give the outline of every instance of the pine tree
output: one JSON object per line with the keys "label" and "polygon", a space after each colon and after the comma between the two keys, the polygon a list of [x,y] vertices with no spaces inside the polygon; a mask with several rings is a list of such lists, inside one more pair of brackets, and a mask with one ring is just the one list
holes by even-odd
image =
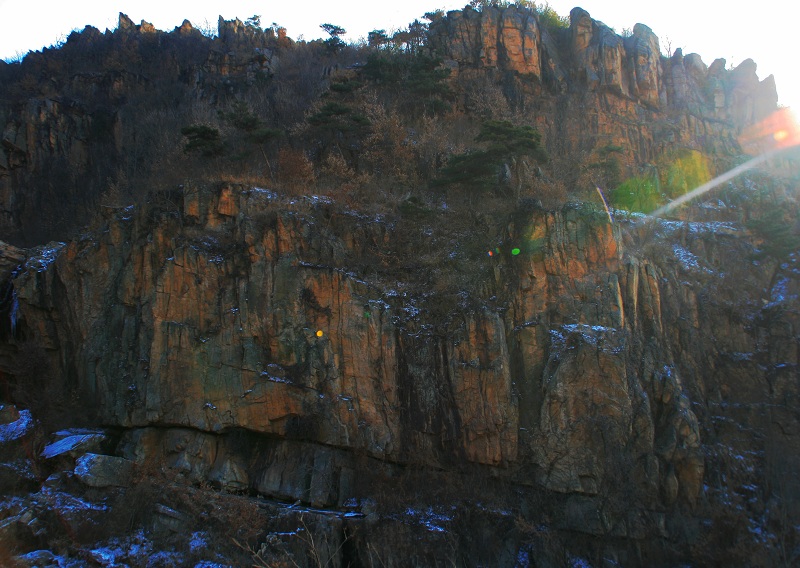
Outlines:
{"label": "pine tree", "polygon": [[515,196],[519,197],[531,162],[542,162],[547,160],[547,154],[541,146],[541,136],[532,126],[516,126],[507,121],[487,121],[482,125],[481,130],[475,141],[483,145],[482,149],[452,157],[442,170],[435,185],[443,185],[456,184],[480,190],[499,185],[501,171],[506,170],[511,174],[508,183],[512,185]]}

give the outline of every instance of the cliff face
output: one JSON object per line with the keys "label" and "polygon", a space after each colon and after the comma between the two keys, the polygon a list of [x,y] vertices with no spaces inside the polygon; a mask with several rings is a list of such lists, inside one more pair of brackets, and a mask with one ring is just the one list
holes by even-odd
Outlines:
{"label": "cliff face", "polygon": [[524,87],[533,98],[543,98],[530,106],[552,146],[558,141],[573,160],[585,160],[588,152],[605,145],[618,145],[625,149],[626,166],[633,168],[652,162],[670,148],[677,146],[694,148],[716,156],[738,152],[737,136],[747,127],[763,119],[777,108],[777,94],[772,76],[759,82],[754,61],[748,59],[733,70],[725,69],[725,59],[717,59],[708,67],[696,53],[684,57],[680,48],[669,59],[661,55],[658,38],[648,26],[636,24],[630,36],[622,37],[580,8],[572,9],[568,29],[546,29],[531,12],[515,8],[488,7],[480,11],[468,9],[452,12],[431,24],[431,42],[434,52],[450,60],[449,66],[457,72],[472,77],[476,70],[518,74],[529,82]]}
{"label": "cliff face", "polygon": [[[216,103],[282,73],[292,76],[290,41],[281,34],[221,20],[218,39],[204,38],[187,23],[167,35],[122,17],[114,35],[87,29],[67,44],[119,43],[141,66],[71,75],[73,97],[37,96],[1,113],[0,184],[9,235],[61,186],[59,172],[95,183],[119,158],[131,172],[150,166],[168,179],[135,205],[104,204],[91,226],[70,240],[24,249],[0,243],[2,330],[0,384],[25,410],[0,406],[0,451],[0,487],[30,486],[52,510],[76,484],[123,487],[109,498],[156,502],[135,492],[132,472],[177,471],[183,481],[295,503],[298,520],[272,502],[265,547],[303,531],[325,541],[333,565],[437,565],[460,558],[466,564],[527,565],[534,554],[557,566],[588,550],[624,564],[749,563],[796,540],[793,472],[798,441],[797,250],[787,250],[797,231],[760,232],[753,226],[780,197],[779,224],[795,224],[797,203],[789,183],[754,174],[678,222],[610,212],[593,201],[546,208],[534,200],[448,192],[421,199],[365,204],[354,190],[361,162],[336,174],[349,185],[332,199],[295,186],[314,182],[312,165],[282,193],[245,183],[172,180],[178,126],[188,116],[210,117]],[[624,38],[576,7],[568,30],[547,30],[529,10],[488,8],[450,13],[430,24],[429,53],[444,57],[458,111],[470,112],[469,81],[502,87],[518,116],[540,127],[553,160],[575,172],[587,170],[604,148],[619,147],[630,173],[680,146],[700,150],[714,159],[741,152],[736,137],[775,108],[774,81],[758,81],[752,61],[728,71],[720,59],[707,68],[697,55],[662,57],[655,34],[640,23]],[[61,433],[44,449],[32,415],[56,409],[103,429]],[[397,152],[409,157],[426,140],[418,132],[436,119],[426,115],[413,127],[388,121]],[[189,534],[187,515],[158,503],[158,522]],[[38,530],[20,504],[16,524],[2,520],[0,534]],[[139,115],[163,86],[176,110]],[[357,65],[337,84],[340,94],[363,88]],[[323,70],[319,64],[297,83],[310,99]],[[49,180],[51,192],[23,192],[35,175]],[[309,109],[284,97],[282,111],[300,117]],[[406,505],[408,495],[420,496],[427,513]],[[730,538],[749,544],[725,556]],[[436,491],[466,486],[461,494]]]}
{"label": "cliff face", "polygon": [[[301,50],[280,29],[264,31],[238,21],[219,20],[218,37],[205,37],[187,22],[170,33],[156,31],[146,21],[137,26],[122,14],[117,31],[102,34],[92,27],[71,35],[63,48],[29,55],[22,65],[7,65],[1,69],[6,90],[0,93],[0,198],[2,235],[19,243],[36,244],[76,227],[75,219],[86,221],[91,208],[110,185],[123,188],[135,183],[155,183],[180,160],[181,128],[193,121],[206,120],[242,93],[259,91],[270,121],[287,130],[304,120],[318,94],[325,89],[331,70],[357,62],[323,50],[304,61],[297,55]],[[697,54],[661,56],[657,36],[646,26],[638,23],[629,37],[622,37],[578,7],[572,12],[568,29],[549,29],[541,25],[534,13],[523,8],[488,8],[451,12],[431,23],[425,51],[444,60],[453,80],[463,87],[486,81],[501,86],[510,106],[539,128],[550,155],[562,158],[564,171],[578,171],[596,164],[604,149],[617,148],[625,175],[637,175],[677,148],[698,150],[715,159],[740,155],[738,135],[777,108],[774,79],[758,80],[755,63],[749,59],[731,71],[720,58],[707,67]]]}
{"label": "cliff face", "polygon": [[[288,213],[268,191],[226,185],[213,191],[185,188],[179,208],[153,222],[153,211],[124,210],[110,216],[101,234],[69,243],[38,264],[28,261],[28,269],[15,280],[17,330],[51,349],[60,372],[91,398],[102,423],[130,428],[160,425],[216,433],[238,428],[367,455],[389,462],[445,467],[464,461],[499,467],[500,476],[529,476],[557,491],[593,495],[623,468],[658,501],[695,500],[701,491],[703,468],[700,429],[690,399],[705,406],[707,393],[720,378],[714,361],[736,353],[758,351],[753,333],[698,300],[699,289],[683,280],[694,268],[680,265],[681,248],[658,263],[625,250],[619,232],[606,218],[571,209],[556,213],[532,212],[514,226],[507,242],[522,252],[485,258],[479,277],[492,292],[475,307],[455,310],[447,329],[404,288],[409,283],[372,281],[357,269],[359,260],[375,254],[397,237],[384,222],[324,219],[325,206]],[[711,236],[699,222],[692,246]],[[241,473],[239,482],[257,488],[261,481]],[[732,235],[730,247],[743,246]]]}
{"label": "cliff face", "polygon": [[137,26],[125,15],[120,13],[118,29],[104,33],[90,26],[71,34],[62,47],[29,54],[22,63],[0,67],[0,230],[5,238],[32,245],[75,229],[89,219],[90,211],[111,185],[124,188],[128,182],[141,182],[141,176],[162,168],[164,158],[180,147],[180,129],[188,123],[196,100],[217,101],[233,90],[234,83],[251,84],[272,74],[278,62],[278,51],[294,45],[282,29],[265,31],[240,22],[220,19],[215,39],[204,36],[187,21],[169,33],[159,31],[146,21]]}
{"label": "cliff face", "polygon": [[[786,474],[778,447],[794,447],[796,388],[796,281],[782,279],[773,298],[761,299],[769,275],[740,262],[754,251],[752,238],[735,222],[610,221],[605,214],[578,204],[559,211],[519,210],[494,254],[443,251],[445,278],[459,278],[468,259],[476,292],[419,288],[402,267],[421,252],[395,220],[365,217],[318,197],[289,200],[262,189],[227,184],[209,188],[184,188],[153,205],[110,210],[103,221],[77,241],[33,249],[13,282],[12,345],[38,345],[50,362],[52,388],[67,388],[104,426],[122,429],[119,453],[133,461],[160,459],[195,482],[323,507],[336,507],[370,495],[368,488],[377,471],[392,477],[407,469],[435,472],[446,485],[471,468],[489,468],[495,483],[545,488],[565,498],[556,513],[558,529],[636,539],[660,536],[687,542],[676,514]],[[13,354],[5,351],[4,373],[14,373]],[[24,253],[9,247],[9,266]]]}
{"label": "cliff face", "polygon": [[734,127],[741,128],[763,118],[775,109],[777,98],[773,77],[758,81],[755,63],[749,59],[733,70],[725,70],[725,60],[717,59],[709,69],[696,53],[684,57],[680,48],[669,58],[662,57],[658,38],[648,26],[637,23],[630,36],[622,37],[581,8],[574,8],[570,14],[570,26],[565,29],[546,29],[532,12],[516,8],[488,7],[480,11],[468,9],[451,12],[431,25],[432,48],[465,68],[496,68],[521,74],[541,82],[558,92],[609,92],[654,109],[687,111],[701,119],[730,121]]}

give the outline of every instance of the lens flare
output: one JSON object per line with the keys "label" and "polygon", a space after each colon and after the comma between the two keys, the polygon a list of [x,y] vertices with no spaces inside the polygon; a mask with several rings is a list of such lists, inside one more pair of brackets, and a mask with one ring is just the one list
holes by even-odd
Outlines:
{"label": "lens flare", "polygon": [[800,126],[794,113],[790,108],[783,108],[773,113],[763,120],[745,130],[739,140],[744,149],[753,154],[760,154],[775,150],[792,147],[800,144]]}
{"label": "lens flare", "polygon": [[784,108],[777,111],[757,124],[747,129],[740,140],[742,147],[753,153],[759,153],[754,158],[721,175],[698,187],[666,205],[652,212],[652,217],[660,216],[701,195],[790,148],[800,145],[800,127],[795,116],[790,109]]}
{"label": "lens flare", "polygon": [[323,337],[324,333],[322,330],[317,330],[316,335],[319,338]]}

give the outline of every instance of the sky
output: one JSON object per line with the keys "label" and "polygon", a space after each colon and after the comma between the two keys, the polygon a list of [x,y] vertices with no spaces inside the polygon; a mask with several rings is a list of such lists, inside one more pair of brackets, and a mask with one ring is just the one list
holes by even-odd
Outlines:
{"label": "sky", "polygon": [[[298,3],[268,0],[195,0],[191,2],[155,0],[73,0],[66,2],[35,0],[0,0],[0,58],[8,60],[63,40],[71,31],[89,24],[102,30],[116,28],[119,12],[124,12],[137,24],[143,19],[168,32],[188,18],[196,27],[216,29],[218,17],[244,19],[260,14],[262,26],[267,26],[274,22],[286,28],[291,38],[309,40],[325,36],[319,25],[331,22],[348,30],[345,40],[357,40],[373,29],[398,30],[425,13],[441,8],[447,10],[462,8],[468,1],[418,0],[395,0],[390,2],[374,0],[304,0]],[[756,62],[760,80],[774,74],[779,96],[779,104],[800,110],[800,51],[796,47],[796,23],[800,14],[800,4],[784,0],[762,0],[740,4],[726,0],[673,0],[669,2],[642,2],[638,0],[550,0],[549,4],[560,14],[566,15],[577,5],[619,33],[639,22],[648,25],[661,40],[663,52],[669,44],[673,51],[680,47],[685,54],[698,53],[707,65],[719,58],[725,58],[729,67],[749,58]]]}

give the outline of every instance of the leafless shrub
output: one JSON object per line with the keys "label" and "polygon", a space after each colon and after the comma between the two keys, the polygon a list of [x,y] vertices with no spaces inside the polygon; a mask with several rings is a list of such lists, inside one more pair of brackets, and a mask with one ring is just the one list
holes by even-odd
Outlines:
{"label": "leafless shrub", "polygon": [[312,192],[316,181],[313,165],[306,155],[302,150],[295,149],[288,147],[283,147],[278,151],[277,172],[278,180],[284,190],[291,194],[295,195]]}

